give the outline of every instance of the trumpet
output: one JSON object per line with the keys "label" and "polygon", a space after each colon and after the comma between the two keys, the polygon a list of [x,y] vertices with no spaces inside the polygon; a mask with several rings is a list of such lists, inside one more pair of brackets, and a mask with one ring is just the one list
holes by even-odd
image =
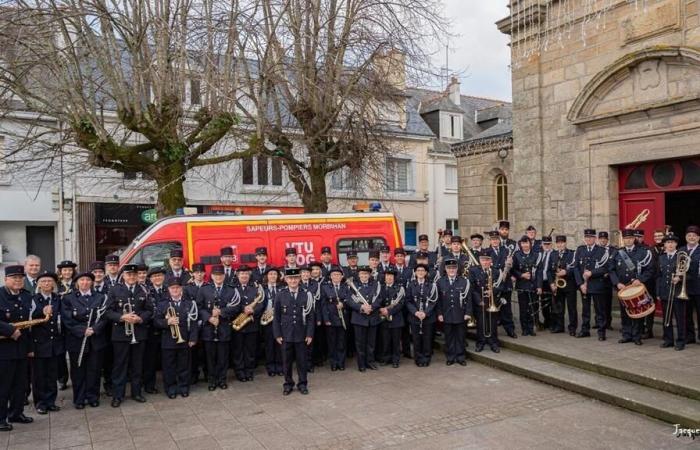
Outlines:
{"label": "trumpet", "polygon": [[665,327],[671,326],[671,316],[673,308],[673,301],[675,297],[681,300],[688,300],[688,296],[686,290],[686,281],[687,277],[686,275],[690,267],[691,260],[689,254],[683,251],[678,251],[677,256],[676,269],[672,277],[682,277],[681,291],[677,297],[676,296],[676,288],[677,284],[672,284],[669,297],[667,302]]}
{"label": "trumpet", "polygon": [[[135,335],[135,325],[129,322],[125,322],[125,336],[131,336],[131,340],[130,344],[138,344]],[[125,305],[124,303],[123,310],[123,314],[133,314],[134,310],[133,306],[129,299]]]}
{"label": "trumpet", "polygon": [[[234,331],[239,331],[254,320],[253,314],[249,315],[242,311],[234,320],[231,325]],[[256,308],[257,304],[261,303],[264,296],[262,286],[258,286],[258,293],[252,302],[247,306],[251,306],[251,308]]]}
{"label": "trumpet", "polygon": [[[179,321],[177,325],[170,325],[171,335],[173,339],[176,339],[176,343],[179,344],[186,342],[182,337],[180,327],[179,328]],[[166,319],[175,318],[179,319],[176,311],[174,307],[171,305],[167,308]]]}

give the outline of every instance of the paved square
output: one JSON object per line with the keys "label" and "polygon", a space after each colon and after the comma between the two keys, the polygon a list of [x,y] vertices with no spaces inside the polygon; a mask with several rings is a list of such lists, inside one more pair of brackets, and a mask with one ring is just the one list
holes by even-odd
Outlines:
{"label": "paved square", "polygon": [[145,405],[126,400],[119,409],[111,408],[104,398],[101,407],[77,411],[70,405],[70,391],[59,392],[59,404],[65,409],[47,416],[38,416],[30,406],[26,412],[35,418],[35,424],[16,426],[12,433],[0,435],[0,447],[15,450],[72,449],[169,449],[348,448],[501,448],[526,447],[570,449],[595,448],[672,448],[700,446],[700,440],[673,437],[673,426],[546,385],[471,362],[467,367],[446,366],[439,352],[430,368],[417,368],[408,360],[399,368],[382,367],[379,371],[362,373],[349,369],[344,372],[330,372],[326,366],[310,376],[310,396],[302,396],[296,391],[288,397],[281,396],[281,377],[258,376],[253,383],[232,382],[228,390],[211,392],[201,383],[193,389],[190,398],[171,400],[163,395],[150,395]]}

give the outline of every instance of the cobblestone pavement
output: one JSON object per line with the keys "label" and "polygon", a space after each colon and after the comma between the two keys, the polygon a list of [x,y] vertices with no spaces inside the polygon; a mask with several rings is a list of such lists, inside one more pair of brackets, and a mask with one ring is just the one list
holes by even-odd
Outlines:
{"label": "cobblestone pavement", "polygon": [[145,405],[126,400],[119,409],[111,408],[105,399],[101,407],[77,411],[70,404],[70,390],[58,393],[63,411],[40,417],[27,407],[27,414],[35,417],[35,424],[17,425],[12,433],[0,435],[0,445],[12,450],[71,449],[178,449],[339,448],[511,448],[515,445],[527,448],[606,448],[655,449],[700,446],[700,441],[673,437],[673,426],[549,386],[470,362],[467,367],[445,365],[439,353],[430,368],[417,368],[409,360],[398,369],[383,367],[377,372],[358,373],[355,369],[332,373],[325,367],[310,375],[310,396],[302,396],[296,391],[288,397],[281,396],[281,377],[258,376],[252,384],[232,382],[228,390],[209,392],[200,382],[187,399],[168,400],[163,394],[149,396]]}

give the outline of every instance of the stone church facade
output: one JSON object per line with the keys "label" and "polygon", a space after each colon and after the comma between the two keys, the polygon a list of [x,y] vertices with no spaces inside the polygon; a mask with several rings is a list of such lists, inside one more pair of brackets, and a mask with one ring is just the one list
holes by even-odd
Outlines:
{"label": "stone church facade", "polygon": [[[497,156],[503,139],[477,153],[469,142],[453,145],[458,160],[460,183],[460,222],[463,234],[491,228],[498,218],[491,212],[497,200],[495,185],[498,174],[505,174],[508,182],[508,218],[517,237],[530,223],[545,233],[553,228],[580,243],[583,229],[616,230],[628,223],[642,210],[650,209],[649,220],[643,225],[648,241],[652,230],[669,225],[681,236],[686,225],[700,220],[700,2],[693,0],[663,0],[649,3],[642,9],[625,0],[616,2],[606,11],[605,26],[589,27],[584,41],[571,39],[564,45],[551,45],[524,58],[513,54],[512,149]],[[562,2],[547,0],[532,0],[533,7],[520,9],[521,16],[506,18],[496,23],[501,31],[512,36],[512,49],[518,48],[516,40],[555,35],[545,14],[557,15]],[[587,19],[581,8],[573,21],[574,27]],[[472,199],[478,191],[485,197],[479,202]],[[513,20],[517,20],[520,33],[514,34]]]}

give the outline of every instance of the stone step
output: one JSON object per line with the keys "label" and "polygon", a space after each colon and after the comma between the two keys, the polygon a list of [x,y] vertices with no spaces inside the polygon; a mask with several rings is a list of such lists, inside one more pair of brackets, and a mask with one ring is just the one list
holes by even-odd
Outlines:
{"label": "stone step", "polygon": [[[536,342],[539,337],[532,338],[531,342],[522,337],[516,340],[505,337],[500,339],[502,347],[522,353],[532,355],[547,360],[637,384],[684,397],[700,400],[700,384],[691,385],[688,380],[676,375],[671,368],[655,373],[649,367],[645,368],[645,372],[634,370],[629,366],[618,364],[616,359],[597,359],[581,352],[575,352],[573,348],[566,349],[556,348],[552,349],[544,348]],[[646,345],[657,345],[658,340],[646,341]],[[631,344],[624,344],[631,348],[636,348]],[[596,340],[595,333],[590,340]],[[694,349],[690,348],[685,352],[689,353]],[[568,339],[567,335],[561,339]]]}
{"label": "stone step", "polygon": [[483,364],[546,383],[667,422],[690,428],[700,428],[700,401],[619,379],[546,359],[512,350],[507,347],[497,354],[493,353],[487,348],[481,353],[468,352],[470,359]]}

